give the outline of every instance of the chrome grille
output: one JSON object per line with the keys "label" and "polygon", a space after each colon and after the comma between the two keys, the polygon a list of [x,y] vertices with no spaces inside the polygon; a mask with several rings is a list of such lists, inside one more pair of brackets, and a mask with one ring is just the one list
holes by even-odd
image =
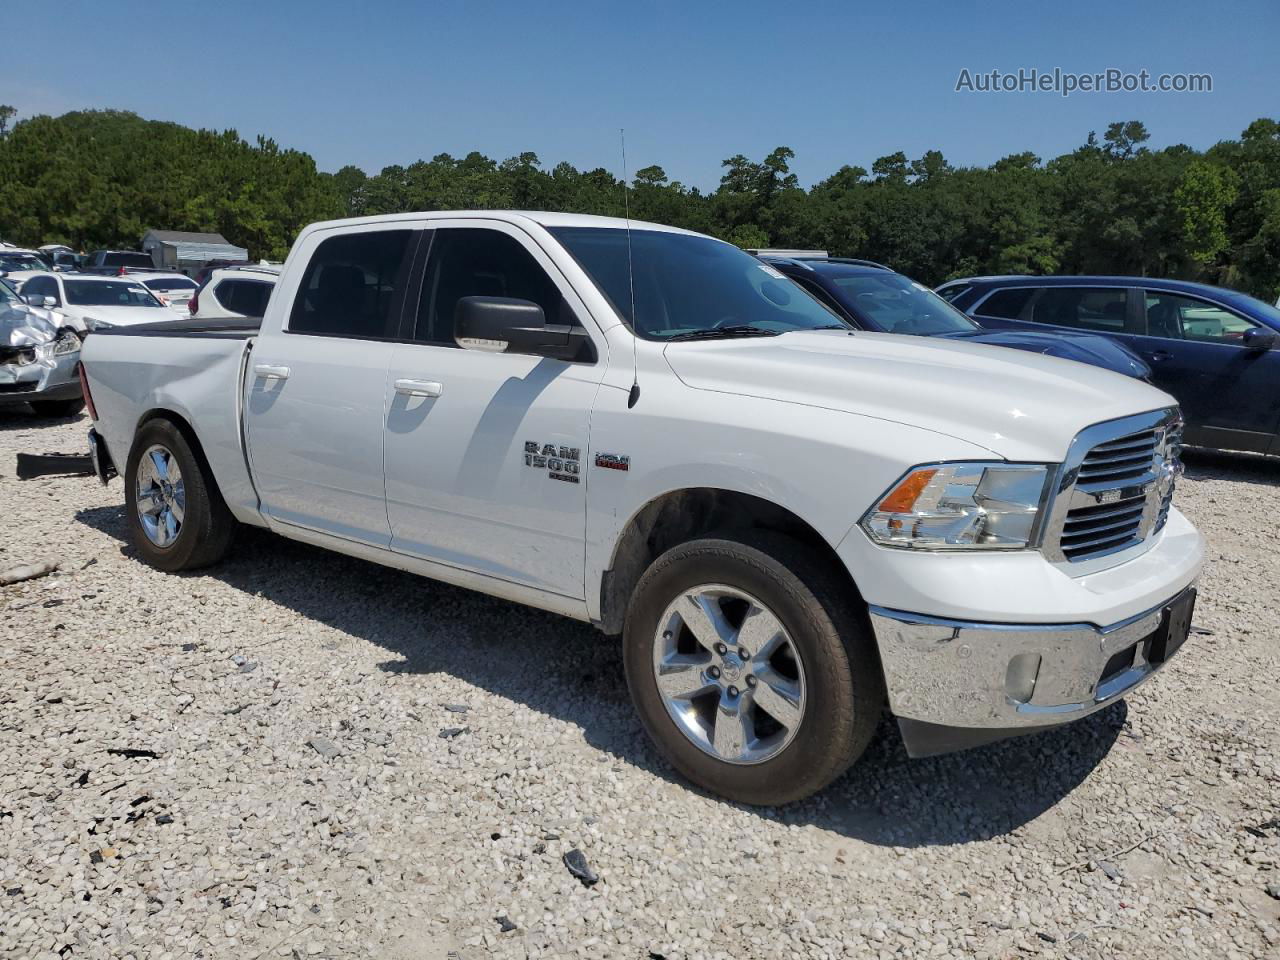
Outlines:
{"label": "chrome grille", "polygon": [[1099,424],[1084,430],[1075,440],[1064,465],[1060,487],[1053,503],[1045,548],[1052,560],[1073,564],[1113,554],[1142,543],[1165,524],[1171,504],[1175,477],[1182,471],[1178,460],[1181,420],[1176,410],[1166,410]]}

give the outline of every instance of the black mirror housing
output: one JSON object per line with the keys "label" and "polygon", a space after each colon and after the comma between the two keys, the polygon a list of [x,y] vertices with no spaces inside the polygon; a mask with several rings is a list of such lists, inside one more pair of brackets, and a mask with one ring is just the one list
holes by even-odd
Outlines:
{"label": "black mirror housing", "polygon": [[580,327],[560,324],[547,324],[542,306],[528,300],[503,297],[468,296],[458,299],[454,315],[454,338],[459,347],[483,351],[531,354],[565,360],[578,360],[586,334]]}
{"label": "black mirror housing", "polygon": [[1250,350],[1263,351],[1271,349],[1275,346],[1280,337],[1275,331],[1262,327],[1252,327],[1243,332],[1242,339],[1243,346]]}

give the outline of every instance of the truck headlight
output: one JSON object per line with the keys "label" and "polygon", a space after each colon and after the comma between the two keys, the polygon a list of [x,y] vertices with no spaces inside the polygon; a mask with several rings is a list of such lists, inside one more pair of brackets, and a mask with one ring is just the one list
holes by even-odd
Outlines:
{"label": "truck headlight", "polygon": [[970,548],[1013,549],[1035,546],[1051,470],[1044,464],[976,463],[931,464],[914,468],[898,481],[861,520],[862,529],[877,543],[893,547],[941,550]]}

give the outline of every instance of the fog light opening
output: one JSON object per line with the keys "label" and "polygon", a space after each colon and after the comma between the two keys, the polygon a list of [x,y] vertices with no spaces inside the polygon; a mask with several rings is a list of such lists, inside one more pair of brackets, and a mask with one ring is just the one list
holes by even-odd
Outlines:
{"label": "fog light opening", "polygon": [[1041,663],[1041,656],[1033,653],[1018,654],[1010,660],[1005,681],[1006,693],[1010,700],[1020,703],[1029,703],[1033,694]]}

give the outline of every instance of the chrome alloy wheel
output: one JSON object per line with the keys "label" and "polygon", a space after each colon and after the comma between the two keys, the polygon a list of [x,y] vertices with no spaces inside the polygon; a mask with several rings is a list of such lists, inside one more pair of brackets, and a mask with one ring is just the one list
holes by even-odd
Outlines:
{"label": "chrome alloy wheel", "polygon": [[659,621],[653,647],[653,662],[658,691],[669,715],[685,735],[703,751],[723,761],[736,764],[760,763],[774,757],[790,743],[800,726],[805,706],[805,676],[797,649],[776,615],[750,594],[725,585],[707,584],[687,589],[668,606]]}
{"label": "chrome alloy wheel", "polygon": [[139,462],[136,475],[136,507],[139,519],[147,538],[158,547],[169,547],[176,541],[182,526],[186,507],[184,482],[177,460],[169,449],[157,444],[148,448]]}

